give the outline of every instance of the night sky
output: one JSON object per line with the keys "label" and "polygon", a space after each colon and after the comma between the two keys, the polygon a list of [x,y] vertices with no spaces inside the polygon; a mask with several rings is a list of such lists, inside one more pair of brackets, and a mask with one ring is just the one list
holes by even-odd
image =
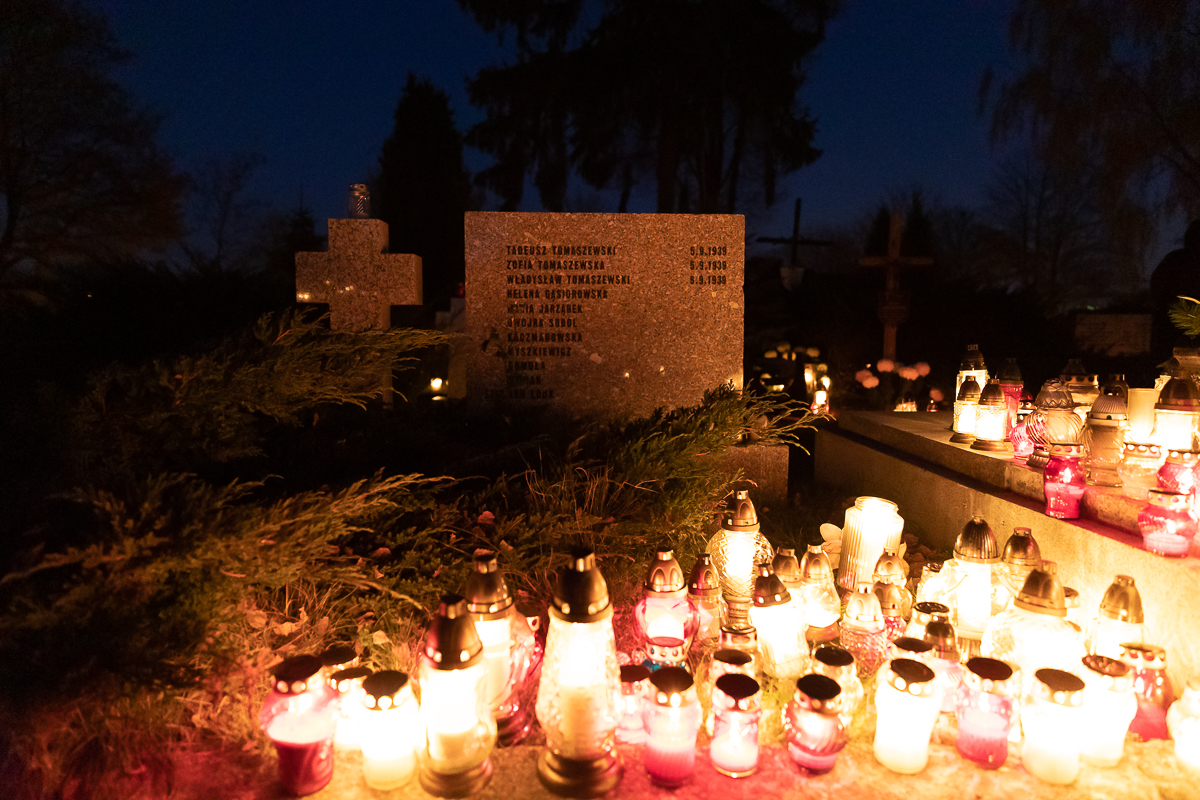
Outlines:
{"label": "night sky", "polygon": [[[134,97],[164,116],[160,137],[183,169],[192,169],[206,158],[253,150],[267,157],[254,186],[255,194],[279,208],[293,208],[302,197],[324,230],[324,218],[344,215],[347,184],[364,180],[376,164],[381,144],[391,130],[394,108],[408,71],[429,78],[447,93],[463,130],[482,116],[467,102],[464,79],[479,68],[506,59],[508,50],[482,31],[450,0],[359,0],[353,3],[311,0],[214,0],[164,3],[160,0],[91,0],[108,14],[117,38],[135,57],[117,75]],[[982,70],[991,63],[1003,74],[1008,61],[1004,32],[1013,0],[847,0],[812,63],[802,99],[820,121],[816,145],[825,152],[815,164],[792,175],[782,184],[779,201],[771,210],[745,209],[750,235],[790,233],[793,197],[804,196],[804,228],[853,222],[894,191],[919,186],[946,203],[978,205],[998,156],[988,144],[988,121],[977,112],[977,89]],[[616,199],[580,185],[569,193],[568,202],[578,210],[615,210]],[[653,211],[652,188],[647,186],[630,210]],[[488,163],[488,156],[468,150],[468,167],[477,170]],[[535,191],[526,191],[525,210],[538,210]]]}

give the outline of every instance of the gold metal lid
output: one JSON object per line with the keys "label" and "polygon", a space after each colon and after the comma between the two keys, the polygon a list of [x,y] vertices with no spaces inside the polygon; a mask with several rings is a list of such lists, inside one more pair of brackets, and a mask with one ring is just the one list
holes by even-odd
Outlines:
{"label": "gold metal lid", "polygon": [[963,382],[959,390],[959,393],[956,399],[957,402],[963,402],[978,403],[981,391],[979,384],[975,381],[974,377],[968,377]]}
{"label": "gold metal lid", "polygon": [[1128,415],[1125,401],[1121,396],[1104,394],[1097,398],[1089,412],[1089,419],[1095,421],[1108,421],[1119,422],[1127,419]]}
{"label": "gold metal lid", "polygon": [[827,676],[819,674],[808,674],[797,679],[793,699],[801,708],[823,715],[837,715],[842,709],[842,699],[841,688],[837,681]]}
{"label": "gold metal lid", "polygon": [[1106,690],[1117,692],[1126,692],[1131,690],[1133,686],[1133,671],[1130,666],[1122,661],[1101,655],[1092,654],[1083,657],[1082,662],[1086,670],[1084,678],[1086,684]]}
{"label": "gold metal lid", "polygon": [[466,599],[456,594],[445,594],[440,598],[439,607],[432,620],[425,639],[424,655],[437,671],[447,671],[465,669],[483,660],[483,644],[478,636],[474,622],[470,615]]}
{"label": "gold metal lid", "polygon": [[879,601],[874,593],[872,584],[867,582],[860,582],[847,600],[846,610],[843,616],[843,622],[849,622],[857,624],[882,624],[883,614]]}
{"label": "gold metal lid", "polygon": [[710,554],[702,553],[698,558],[689,576],[688,583],[688,594],[702,598],[719,596],[720,592],[719,577]]}
{"label": "gold metal lid", "polygon": [[1166,463],[1188,467],[1195,467],[1200,459],[1200,452],[1193,450],[1169,449]]}
{"label": "gold metal lid", "polygon": [[673,666],[664,666],[653,672],[650,677],[650,681],[653,687],[652,698],[656,705],[662,706],[677,707],[696,702],[696,694],[693,677],[685,668]]}
{"label": "gold metal lid", "polygon": [[758,565],[758,571],[753,592],[753,603],[755,607],[769,607],[787,604],[791,601],[791,594],[781,580],[772,572],[769,564],[763,563]]}
{"label": "gold metal lid", "polygon": [[856,675],[856,663],[853,654],[847,649],[835,644],[824,642],[815,647],[812,654],[814,671],[840,681]]}
{"label": "gold metal lid", "polygon": [[828,557],[819,545],[810,545],[801,561],[801,568],[802,580],[809,583],[818,582],[824,582],[832,578],[832,569]]}
{"label": "gold metal lid", "polygon": [[1140,594],[1132,577],[1127,575],[1117,575],[1106,591],[1100,604],[1100,615],[1106,618],[1134,624],[1144,624],[1144,616]]}
{"label": "gold metal lid", "polygon": [[998,379],[992,378],[981,390],[979,400],[980,406],[1004,406],[1006,403],[1004,392]]}
{"label": "gold metal lid", "polygon": [[924,656],[932,651],[932,645],[922,639],[908,636],[899,636],[889,644],[889,658],[911,658],[920,661]]}
{"label": "gold metal lid", "polygon": [[1166,649],[1157,645],[1131,642],[1120,644],[1121,658],[1136,669],[1143,669],[1166,670]]}
{"label": "gold metal lid", "polygon": [[1054,443],[1052,442],[1048,444],[1048,450],[1050,457],[1069,458],[1081,458],[1083,454],[1083,449],[1082,445],[1071,443]]}
{"label": "gold metal lid", "polygon": [[962,561],[976,563],[997,563],[1000,558],[1000,550],[992,530],[986,521],[980,515],[975,515],[965,525],[955,542],[953,550],[955,559]]}
{"label": "gold metal lid", "polygon": [[306,691],[312,686],[317,686],[323,664],[318,656],[306,654],[287,658],[272,668],[272,686],[275,691],[282,694],[298,694]]}
{"label": "gold metal lid", "polygon": [[738,673],[728,673],[717,678],[714,684],[712,700],[714,706],[729,710],[744,711],[754,711],[759,709],[761,705],[761,697],[760,684],[754,678]]}
{"label": "gold metal lid", "polygon": [[1043,668],[1035,671],[1033,690],[1035,697],[1055,704],[1070,707],[1080,707],[1083,703],[1083,691],[1085,687],[1084,681],[1078,676],[1072,673],[1052,668]]}
{"label": "gold metal lid", "polygon": [[409,676],[404,672],[388,670],[377,672],[367,677],[363,682],[364,695],[363,704],[368,710],[384,711],[403,705],[411,696],[412,691]]}
{"label": "gold metal lid", "polygon": [[650,566],[646,576],[645,583],[646,595],[650,597],[682,597],[686,592],[686,586],[681,568],[671,548],[658,548],[655,559]]}
{"label": "gold metal lid", "polygon": [[1062,585],[1054,575],[1043,569],[1035,569],[1029,575],[1014,601],[1014,605],[1018,608],[1036,613],[1062,617],[1066,617],[1066,603]]}
{"label": "gold metal lid", "polygon": [[873,590],[878,602],[883,616],[902,616],[905,605],[903,591],[901,587],[894,584],[875,582]]}
{"label": "gold metal lid", "polygon": [[468,610],[478,620],[493,620],[505,617],[515,602],[498,567],[497,553],[490,551],[480,551],[474,556],[473,569],[467,580],[464,594],[468,603]]}
{"label": "gold metal lid", "polygon": [[567,622],[589,623],[609,618],[614,613],[606,582],[597,566],[593,548],[579,546],[571,548],[569,564],[558,571],[553,588],[550,615]]}
{"label": "gold metal lid", "polygon": [[360,666],[335,671],[329,678],[328,682],[331,688],[340,693],[344,693],[350,690],[356,682],[361,683],[366,678],[372,674],[371,668]]}
{"label": "gold metal lid", "polygon": [[1002,561],[1011,567],[1023,567],[1040,568],[1042,564],[1042,559],[1039,545],[1032,535],[1030,527],[1017,527],[1008,539],[1003,549]]}
{"label": "gold metal lid", "polygon": [[935,673],[930,667],[923,663],[911,659],[900,658],[891,660],[884,672],[883,677],[887,684],[898,691],[917,697],[932,697],[936,690]]}
{"label": "gold metal lid", "polygon": [[1017,694],[1020,684],[1019,677],[1011,664],[1002,660],[984,657],[973,657],[966,662],[966,668],[962,673],[963,683],[976,690],[991,694],[1010,696]]}
{"label": "gold metal lid", "polygon": [[1179,510],[1186,510],[1191,508],[1191,495],[1171,492],[1163,490],[1151,489],[1149,492],[1149,503],[1152,505]]}
{"label": "gold metal lid", "polygon": [[998,376],[999,381],[1002,385],[1007,384],[1011,385],[1018,384],[1023,384],[1023,378],[1019,366],[1015,357],[1006,357],[1005,361],[1000,370]]}
{"label": "gold metal lid", "polygon": [[933,656],[945,660],[957,661],[959,657],[956,634],[953,627],[950,623],[939,620],[934,620],[929,622],[925,629],[924,641],[931,645]]}
{"label": "gold metal lid", "polygon": [[750,625],[732,626],[722,625],[719,632],[718,640],[719,648],[724,649],[734,649],[749,652],[758,651],[757,629]]}
{"label": "gold metal lid", "polygon": [[936,620],[944,622],[949,622],[950,616],[950,611],[949,607],[943,604],[931,601],[924,601],[914,604],[912,620],[924,628],[931,622]]}
{"label": "gold metal lid", "polygon": [[733,532],[754,532],[760,529],[754,505],[750,498],[747,490],[737,490],[734,496],[730,501],[722,525],[725,530]]}
{"label": "gold metal lid", "polygon": [[802,579],[802,574],[800,570],[800,563],[795,554],[794,548],[778,548],[772,562],[772,570],[784,584],[789,586],[798,585]]}
{"label": "gold metal lid", "polygon": [[1156,460],[1161,457],[1161,448],[1158,444],[1126,442],[1122,458],[1127,459],[1131,457],[1151,458]]}
{"label": "gold metal lid", "polygon": [[985,369],[985,365],[983,357],[976,344],[972,344],[967,346],[967,350],[960,363],[960,371],[977,370]]}
{"label": "gold metal lid", "polygon": [[1075,403],[1070,392],[1060,381],[1049,380],[1044,383],[1035,400],[1035,408],[1044,411],[1052,409],[1074,409]]}
{"label": "gold metal lid", "polygon": [[1191,412],[1200,410],[1200,391],[1189,377],[1172,377],[1164,386],[1155,405],[1156,410],[1186,411]]}
{"label": "gold metal lid", "polygon": [[729,648],[722,648],[714,652],[713,657],[713,662],[718,662],[735,667],[745,667],[753,662],[753,656],[744,650]]}
{"label": "gold metal lid", "polygon": [[907,582],[908,574],[908,567],[904,560],[892,550],[885,549],[875,565],[873,575],[873,580],[878,583],[902,585]]}

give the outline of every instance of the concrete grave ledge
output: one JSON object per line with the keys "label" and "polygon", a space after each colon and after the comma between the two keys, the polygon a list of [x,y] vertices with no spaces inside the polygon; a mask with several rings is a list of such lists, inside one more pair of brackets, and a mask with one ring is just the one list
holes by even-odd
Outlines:
{"label": "concrete grave ledge", "polygon": [[1169,559],[1145,552],[1135,526],[1116,526],[1096,520],[1098,508],[1134,521],[1141,504],[1097,487],[1089,487],[1083,511],[1091,518],[1068,522],[1045,516],[1040,474],[1003,456],[948,443],[950,414],[867,412],[843,412],[837,429],[820,429],[815,447],[816,479],[854,496],[875,495],[897,502],[906,528],[935,550],[949,551],[962,526],[975,513],[988,520],[1002,546],[1015,527],[1030,527],[1046,558],[1057,562],[1063,583],[1080,592],[1084,620],[1094,617],[1104,592],[1116,574],[1133,575],[1143,600],[1149,641],[1167,648],[1169,674],[1178,695],[1189,676],[1200,675],[1200,567],[1196,549],[1188,559]]}
{"label": "concrete grave ledge", "polygon": [[[869,742],[851,742],[839,756],[834,769],[824,776],[804,777],[791,760],[785,747],[774,746],[761,749],[759,771],[751,777],[735,780],[719,774],[711,766],[706,748],[697,748],[695,773],[690,784],[671,790],[652,785],[642,764],[642,746],[620,746],[618,750],[625,766],[624,779],[608,798],[699,800],[822,800],[849,800],[861,798],[876,800],[962,800],[966,798],[1021,798],[1025,800],[1195,800],[1200,775],[1190,773],[1175,760],[1171,742],[1158,741],[1145,743],[1127,742],[1125,756],[1117,768],[1101,769],[1084,765],[1076,783],[1068,787],[1049,786],[1025,772],[1014,749],[1001,770],[984,770],[960,758],[953,745],[931,744],[929,764],[921,774],[910,776],[889,772],[876,761]],[[480,800],[554,800],[537,779],[536,766],[542,747],[524,746],[493,751],[494,773],[487,787],[470,797]],[[386,793],[368,789],[362,779],[360,753],[338,754],[332,784],[310,797],[317,800],[422,799],[430,797],[415,780],[406,786]],[[246,799],[284,797],[278,784],[267,783]]]}

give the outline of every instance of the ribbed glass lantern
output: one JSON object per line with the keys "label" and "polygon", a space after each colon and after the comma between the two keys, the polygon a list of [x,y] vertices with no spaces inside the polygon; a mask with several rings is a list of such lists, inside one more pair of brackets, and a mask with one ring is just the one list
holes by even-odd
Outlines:
{"label": "ribbed glass lantern", "polygon": [[1071,394],[1064,385],[1056,381],[1046,381],[1037,397],[1034,410],[1026,420],[1026,431],[1035,446],[1034,452],[1029,456],[1026,463],[1029,467],[1042,470],[1049,459],[1048,448],[1049,443],[1078,443],[1084,422],[1074,411],[1075,405]]}
{"label": "ribbed glass lantern", "polygon": [[1129,498],[1144,500],[1148,499],[1148,492],[1158,488],[1158,474],[1162,460],[1162,450],[1156,444],[1126,442],[1122,459],[1118,467],[1118,474],[1122,483],[1122,493]]}
{"label": "ribbed glass lantern", "polygon": [[898,551],[904,523],[895,503],[881,498],[865,496],[857,498],[854,506],[846,510],[842,539],[842,548],[837,580],[838,584],[848,591],[853,591],[860,582],[871,581],[875,566],[884,550]]}
{"label": "ribbed glass lantern", "polygon": [[613,610],[604,578],[598,570],[593,549],[573,547],[568,565],[559,571],[553,593],[545,653],[536,703],[537,717],[547,737],[547,749],[538,760],[538,777],[550,792],[569,797],[596,797],[613,790],[622,777],[622,767],[613,750],[615,732],[622,714],[620,670],[612,625]]}
{"label": "ribbed glass lantern", "polygon": [[721,528],[709,541],[707,549],[719,577],[723,600],[726,605],[726,620],[743,626],[747,622],[754,586],[757,564],[771,561],[773,555],[770,544],[761,532],[755,508],[746,490],[738,490],[730,503]]}

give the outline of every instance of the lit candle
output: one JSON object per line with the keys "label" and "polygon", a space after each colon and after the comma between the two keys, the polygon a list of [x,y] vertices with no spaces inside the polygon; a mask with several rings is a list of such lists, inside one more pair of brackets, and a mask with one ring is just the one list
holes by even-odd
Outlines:
{"label": "lit candle", "polygon": [[1143,539],[1144,546],[1147,551],[1169,557],[1184,557],[1188,555],[1190,545],[1197,532],[1197,522],[1191,507],[1191,496],[1158,490],[1149,490],[1149,504],[1142,509],[1138,517],[1138,527]]}
{"label": "lit candle", "polygon": [[881,607],[870,582],[862,582],[848,598],[846,609],[840,625],[840,639],[842,646],[852,653],[858,666],[858,673],[864,677],[873,676],[886,659],[889,641]]}
{"label": "lit candle", "polygon": [[685,659],[692,640],[700,624],[700,613],[688,595],[682,571],[670,548],[659,548],[646,576],[644,596],[634,608],[634,621],[651,661],[660,666],[680,666]]}
{"label": "lit candle", "polygon": [[338,707],[337,728],[335,736],[335,747],[340,750],[355,750],[360,748],[364,713],[365,714],[363,680],[371,674],[371,670],[365,667],[353,667],[334,672],[329,680],[330,687],[338,694]]}
{"label": "lit candle", "polygon": [[819,775],[832,771],[838,754],[846,745],[848,738],[839,714],[841,689],[836,681],[824,675],[810,674],[797,680],[795,692],[787,707],[784,719],[790,756],[804,775]]}
{"label": "lit candle", "polygon": [[779,578],[772,573],[768,564],[761,564],[752,597],[753,605],[750,612],[750,620],[758,632],[760,650],[763,656],[763,669],[769,675],[780,678],[794,679],[808,670],[808,653],[805,635],[807,627],[804,623],[802,610],[797,609],[792,605],[790,592],[785,588]]}
{"label": "lit candle", "polygon": [[1171,738],[1167,727],[1166,712],[1176,700],[1166,670],[1166,652],[1164,648],[1151,644],[1130,642],[1121,645],[1121,660],[1130,666],[1133,673],[1134,690],[1139,709],[1129,731],[1143,741]]}
{"label": "lit candle", "polygon": [[1194,770],[1200,771],[1200,677],[1193,677],[1189,679],[1183,694],[1177,702],[1173,704],[1167,713],[1167,720],[1171,735],[1175,742],[1175,753],[1178,760],[1186,766]]}
{"label": "lit candle", "polygon": [[715,683],[725,674],[740,674],[753,678],[757,675],[753,654],[741,650],[723,647],[714,652],[702,664],[702,668],[696,672],[701,677],[697,686],[697,693],[703,709],[707,709],[705,716],[705,729],[709,736],[713,735],[716,708],[714,692]]}
{"label": "lit candle", "polygon": [[643,718],[643,707],[650,688],[650,669],[642,665],[623,665],[620,669],[621,685],[622,715],[616,733],[617,740],[626,743],[642,743],[647,738]]}
{"label": "lit candle", "polygon": [[1080,712],[1083,701],[1084,681],[1072,673],[1055,669],[1046,668],[1035,671],[1032,702],[1023,704],[1021,711],[1022,727],[1025,735],[1021,751],[1022,764],[1028,772],[1043,781],[1051,784],[1066,785],[1074,782],[1079,772],[1079,743],[1081,732]]}
{"label": "lit candle", "polygon": [[644,716],[648,736],[644,756],[644,764],[653,782],[659,785],[670,787],[680,786],[690,779],[694,771],[696,741],[701,721],[701,713],[692,676],[682,667],[666,666],[653,673],[650,679],[652,686],[652,697],[645,707]]}
{"label": "lit candle", "polygon": [[762,534],[754,506],[746,490],[738,490],[732,499],[720,530],[710,539],[707,549],[719,577],[723,599],[726,605],[727,621],[745,624],[754,587],[756,564],[770,560],[772,556],[770,544]]}
{"label": "lit candle", "polygon": [[1190,377],[1173,377],[1164,386],[1155,405],[1154,428],[1149,440],[1165,449],[1190,450],[1195,447],[1197,430],[1197,417],[1200,412],[1200,393]]}
{"label": "lit candle", "polygon": [[1121,646],[1127,643],[1136,644],[1142,642],[1144,637],[1144,616],[1140,594],[1132,577],[1118,574],[1106,591],[1100,605],[1096,628],[1089,649],[1091,653],[1119,659],[1121,655]]}
{"label": "lit candle", "polygon": [[848,729],[855,714],[865,699],[865,691],[861,681],[857,674],[855,659],[850,651],[840,646],[829,643],[823,643],[814,648],[812,664],[814,673],[831,678],[838,683],[841,691],[838,706],[838,713],[844,727]]}
{"label": "lit candle", "polygon": [[957,694],[956,714],[958,725],[957,749],[962,756],[988,769],[995,769],[1003,765],[1007,757],[1009,735],[1016,711],[1015,693],[1020,690],[1013,680],[1014,672],[1010,665],[996,659],[977,657],[969,660],[963,673],[963,688]]}
{"label": "lit candle", "polygon": [[1085,682],[1083,710],[1083,734],[1080,744],[1080,754],[1088,762],[1104,767],[1115,767],[1122,757],[1126,733],[1137,712],[1137,705],[1133,690],[1132,671],[1128,665],[1115,659],[1099,655],[1088,655],[1083,658],[1082,676]]}
{"label": "lit candle", "polygon": [[1047,515],[1061,519],[1077,519],[1080,513],[1079,507],[1086,490],[1086,476],[1081,464],[1082,449],[1080,445],[1074,444],[1050,443],[1049,448],[1049,459],[1044,469],[1043,481]]}
{"label": "lit candle", "polygon": [[838,572],[837,582],[848,591],[853,591],[860,581],[870,581],[876,564],[885,549],[898,551],[904,524],[895,503],[878,497],[859,497],[852,508],[846,510],[842,541],[841,563]]}
{"label": "lit candle", "polygon": [[982,517],[975,515],[966,524],[954,543],[955,572],[962,578],[953,594],[954,624],[958,636],[977,640],[981,639],[991,616],[995,582],[995,569],[1000,563],[1000,550],[992,529]]}
{"label": "lit candle", "polygon": [[1154,426],[1154,407],[1158,398],[1158,390],[1151,388],[1128,388],[1126,401],[1129,420],[1129,441],[1137,443],[1150,443]]}
{"label": "lit candle", "polygon": [[924,639],[931,647],[927,663],[935,672],[939,698],[939,707],[941,712],[952,713],[956,710],[956,698],[963,679],[957,638],[953,626],[942,621],[932,621],[927,625]]}
{"label": "lit candle", "polygon": [[710,749],[710,758],[715,769],[725,775],[735,778],[747,777],[757,770],[759,750],[758,741],[759,720],[761,709],[759,683],[751,677],[738,673],[728,673],[717,678],[713,693],[713,705],[715,709],[715,722]]}
{"label": "lit candle", "polygon": [[327,785],[332,777],[334,763],[333,742],[336,725],[336,696],[322,678],[322,662],[317,656],[305,655],[286,659],[273,670],[272,690],[261,709],[260,724],[278,753],[280,779],[286,791],[297,796],[312,794]]}
{"label": "lit candle", "polygon": [[408,676],[402,672],[384,671],[368,677],[363,683],[365,701],[362,744],[364,778],[369,788],[386,791],[397,788],[409,781],[416,772],[416,751],[419,746],[419,733],[421,729],[417,704],[413,696]]}
{"label": "lit candle", "polygon": [[916,774],[927,765],[929,740],[939,712],[939,694],[935,686],[933,671],[925,664],[907,659],[894,659],[882,674],[875,695],[877,722],[873,748],[876,759],[889,770],[903,774]]}
{"label": "lit candle", "polygon": [[700,620],[695,639],[700,642],[709,642],[718,638],[720,627],[720,587],[718,574],[708,553],[703,553],[698,558],[689,576],[687,594],[699,612]]}

